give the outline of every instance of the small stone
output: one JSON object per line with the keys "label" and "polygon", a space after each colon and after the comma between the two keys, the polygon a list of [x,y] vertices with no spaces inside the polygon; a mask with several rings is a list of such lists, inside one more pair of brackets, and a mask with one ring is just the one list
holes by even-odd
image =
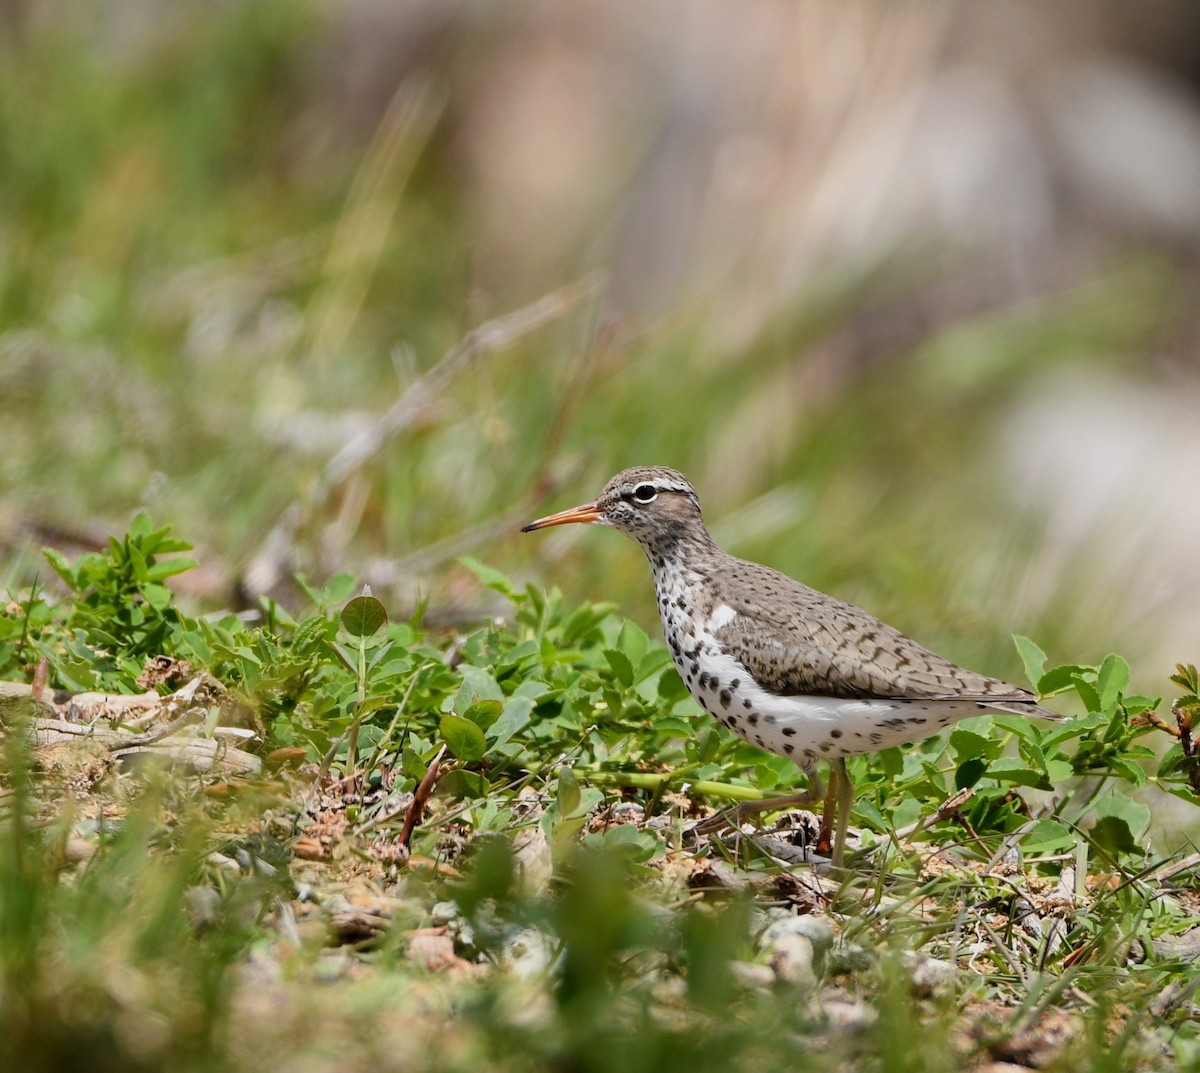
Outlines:
{"label": "small stone", "polygon": [[541,893],[547,888],[553,873],[553,863],[551,851],[544,830],[540,824],[533,824],[518,831],[513,840],[514,856],[529,893]]}
{"label": "small stone", "polygon": [[430,910],[430,916],[431,924],[436,927],[446,925],[459,918],[460,913],[456,902],[447,900],[435,903]]}
{"label": "small stone", "polygon": [[430,971],[435,971],[457,964],[460,959],[455,954],[453,937],[441,928],[432,928],[418,930],[410,936],[407,951],[408,959]]}
{"label": "small stone", "polygon": [[206,885],[189,887],[185,894],[185,902],[194,925],[200,927],[215,924],[218,918],[221,901],[220,895],[215,888]]}
{"label": "small stone", "polygon": [[88,861],[95,855],[97,848],[95,844],[87,840],[71,834],[68,838],[63,850],[63,858],[66,863],[75,864]]}
{"label": "small stone", "polygon": [[645,808],[637,802],[631,801],[621,801],[612,807],[608,820],[611,825],[626,824],[632,824],[640,827],[645,818]]}
{"label": "small stone", "polygon": [[760,990],[769,990],[773,988],[776,979],[774,971],[768,966],[755,963],[740,961],[732,961],[730,965],[730,971],[736,981],[744,987]]}
{"label": "small stone", "polygon": [[787,913],[773,919],[764,930],[760,942],[767,953],[768,961],[779,980],[793,984],[810,987],[815,985],[817,976],[824,969],[835,938],[835,927],[828,917],[817,915],[798,915]]}
{"label": "small stone", "polygon": [[832,947],[827,954],[825,965],[826,971],[833,975],[851,974],[857,972],[865,971],[871,968],[872,958],[867,950],[856,944],[841,944]]}
{"label": "small stone", "polygon": [[506,941],[503,950],[503,958],[514,975],[523,979],[543,975],[548,971],[553,959],[552,950],[544,934],[535,928],[526,928],[520,930]]}
{"label": "small stone", "polygon": [[794,933],[808,938],[818,956],[823,956],[832,948],[836,934],[834,926],[831,920],[825,916],[809,914],[795,917],[792,929]]}
{"label": "small stone", "polygon": [[778,937],[771,945],[768,962],[777,979],[782,982],[805,988],[813,988],[816,983],[816,974],[813,967],[814,957],[813,945],[809,939],[797,934],[785,934]]}
{"label": "small stone", "polygon": [[877,1019],[878,1012],[863,1002],[852,999],[845,995],[835,994],[822,999],[820,1003],[821,1011],[831,1026],[845,1032],[861,1032],[872,1026]]}
{"label": "small stone", "polygon": [[959,976],[958,967],[947,961],[916,953],[906,957],[913,986],[923,996],[946,995],[954,991]]}

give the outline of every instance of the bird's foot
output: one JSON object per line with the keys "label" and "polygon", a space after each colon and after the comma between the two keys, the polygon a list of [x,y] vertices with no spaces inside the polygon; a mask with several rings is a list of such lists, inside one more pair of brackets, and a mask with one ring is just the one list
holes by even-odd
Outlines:
{"label": "bird's foot", "polygon": [[801,794],[755,801],[742,801],[711,816],[699,821],[684,833],[693,838],[727,829],[737,830],[748,820],[764,812],[795,808],[807,808],[820,800],[820,795],[809,792]]}

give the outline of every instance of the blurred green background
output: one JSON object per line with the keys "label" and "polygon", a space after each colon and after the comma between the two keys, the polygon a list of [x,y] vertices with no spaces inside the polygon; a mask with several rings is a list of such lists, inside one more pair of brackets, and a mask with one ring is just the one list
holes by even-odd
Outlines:
{"label": "blurred green background", "polygon": [[[427,599],[430,621],[453,623],[500,612],[454,558],[467,552],[517,575],[560,585],[570,599],[606,598],[654,630],[650,581],[637,549],[612,532],[568,530],[521,538],[519,521],[592,498],[612,472],[629,464],[673,464],[693,478],[719,542],[871,609],[949,656],[998,674],[1020,674],[1008,634],[1029,633],[1060,663],[1124,652],[1141,691],[1160,692],[1173,662],[1198,656],[1200,453],[1196,294],[1200,228],[1200,17],[1186,2],[1114,3],[708,4],[265,1],[203,4],[6,0],[0,17],[0,581],[22,585],[39,569],[39,546],[87,547],[144,508],[200,545],[203,567],[180,582],[195,607],[237,607],[267,590],[287,598],[293,569],[317,580],[344,568],[369,581],[397,615]],[[591,285],[509,346],[473,350],[448,377],[431,371],[471,330],[584,279]],[[405,398],[394,428],[334,474],[324,467]]]}

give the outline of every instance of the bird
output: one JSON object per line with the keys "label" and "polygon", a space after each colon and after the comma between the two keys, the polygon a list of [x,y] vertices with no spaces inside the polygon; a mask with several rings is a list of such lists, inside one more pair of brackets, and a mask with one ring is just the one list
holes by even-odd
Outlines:
{"label": "bird", "polygon": [[[674,665],[694,700],[726,728],[758,748],[792,759],[806,776],[808,788],[801,793],[743,803],[695,827],[701,833],[741,824],[749,814],[825,803],[817,846],[841,868],[854,792],[845,758],[925,739],[961,720],[992,711],[1056,720],[1062,717],[1042,707],[1033,692],[955,665],[861,609],[761,564],[737,558],[720,549],[707,531],[696,490],[681,472],[661,465],[628,468],[612,477],[596,500],[529,522],[522,533],[573,523],[611,526],[637,541],[649,560],[665,639]],[[817,766],[829,763],[829,790],[825,790]]]}

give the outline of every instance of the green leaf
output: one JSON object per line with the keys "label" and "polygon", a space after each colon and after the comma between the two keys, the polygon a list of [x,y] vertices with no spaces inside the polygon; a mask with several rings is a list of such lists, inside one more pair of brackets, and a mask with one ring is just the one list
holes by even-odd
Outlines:
{"label": "green leaf", "polygon": [[1044,818],[1035,823],[1031,830],[1022,838],[1021,843],[1026,853],[1037,854],[1061,852],[1074,846],[1076,837],[1072,831],[1056,820]]}
{"label": "green leaf", "polygon": [[506,743],[530,723],[531,715],[536,703],[534,698],[518,693],[508,699],[503,705],[502,715],[486,729],[487,737],[493,741],[493,747]]}
{"label": "green leaf", "polygon": [[955,772],[955,788],[959,790],[972,787],[987,773],[987,763],[981,759],[973,758],[961,763]]}
{"label": "green leaf", "polygon": [[1097,676],[1096,688],[1099,695],[1101,710],[1106,711],[1115,704],[1120,696],[1128,686],[1130,678],[1130,670],[1125,660],[1117,654],[1111,654],[1103,661]]}
{"label": "green leaf", "polygon": [[685,698],[690,694],[677,670],[673,666],[666,669],[659,677],[657,687],[657,694],[660,700],[667,702],[675,702]]}
{"label": "green leaf", "polygon": [[1077,665],[1063,665],[1054,668],[1042,675],[1036,682],[1036,690],[1039,696],[1046,697],[1075,687],[1078,676],[1088,669]]}
{"label": "green leaf", "polygon": [[647,861],[656,855],[661,845],[652,832],[639,829],[630,824],[620,824],[601,832],[590,834],[583,840],[585,845],[599,847],[616,853],[628,860],[635,862]]}
{"label": "green leaf", "polygon": [[989,756],[993,754],[997,747],[992,740],[973,731],[960,728],[955,728],[949,736],[950,745],[955,751],[956,760],[960,763],[979,757]]}
{"label": "green leaf", "polygon": [[581,798],[580,787],[572,769],[564,765],[559,772],[556,796],[557,811],[560,817],[565,818],[573,814],[580,804]]}
{"label": "green leaf", "polygon": [[503,690],[488,671],[465,662],[457,668],[463,681],[452,702],[453,711],[462,713],[479,701],[488,700],[504,701],[505,697]]}
{"label": "green leaf", "polygon": [[77,591],[78,580],[74,569],[69,561],[62,553],[51,547],[42,547],[42,553],[54,570],[73,592]]}
{"label": "green leaf", "polygon": [[1026,766],[1017,758],[1002,758],[990,764],[987,775],[1001,782],[1016,786],[1024,786],[1052,791],[1053,787],[1045,775]]}
{"label": "green leaf", "polygon": [[630,620],[625,620],[621,626],[617,640],[617,647],[628,656],[631,665],[639,661],[650,646],[649,638],[643,630]]}
{"label": "green leaf", "polygon": [[1073,685],[1088,711],[1103,711],[1104,707],[1101,703],[1099,694],[1093,684],[1081,675],[1075,675],[1073,681]]}
{"label": "green leaf", "polygon": [[467,762],[479,760],[486,752],[487,744],[482,730],[473,722],[461,716],[450,714],[442,717],[439,724],[439,730],[451,753],[460,760]]}
{"label": "green leaf", "polygon": [[1094,807],[1094,815],[1098,818],[1113,816],[1124,819],[1134,834],[1140,836],[1149,826],[1151,814],[1148,806],[1131,798],[1114,793],[1098,801]]}
{"label": "green leaf", "polygon": [[915,798],[910,797],[903,800],[892,812],[891,822],[894,829],[898,829],[909,826],[918,820],[922,810],[921,802]]}
{"label": "green leaf", "polygon": [[500,571],[485,564],[471,556],[460,556],[457,561],[469,570],[487,587],[516,602],[521,598],[519,593],[512,581]]}
{"label": "green leaf", "polygon": [[487,779],[478,773],[462,769],[453,769],[445,773],[438,783],[438,792],[454,798],[486,798],[490,788]]}
{"label": "green leaf", "polygon": [[493,699],[477,701],[460,714],[484,730],[493,725],[499,718],[503,709],[503,702]]}
{"label": "green leaf", "polygon": [[1114,855],[1137,852],[1139,848],[1127,821],[1120,816],[1107,816],[1099,818],[1089,832],[1095,841]]}
{"label": "green leaf", "polygon": [[405,775],[419,782],[424,776],[428,766],[420,754],[411,747],[404,747],[401,756],[401,769]]}
{"label": "green leaf", "polygon": [[151,607],[160,612],[166,610],[170,605],[172,598],[172,592],[165,586],[146,581],[141,587],[142,594]]}
{"label": "green leaf", "polygon": [[382,641],[386,632],[388,621],[386,610],[380,600],[368,595],[361,595],[348,602],[339,617],[339,625],[344,634],[350,638],[373,647]]}
{"label": "green leaf", "polygon": [[632,664],[629,658],[623,652],[611,649],[605,649],[604,655],[618,681],[627,688],[632,686],[634,677]]}
{"label": "green leaf", "polygon": [[1027,717],[1002,713],[998,713],[990,717],[993,725],[1009,732],[1026,741],[1036,741],[1040,735],[1040,731],[1036,727]]}
{"label": "green leaf", "polygon": [[169,577],[177,575],[199,566],[198,560],[186,557],[176,557],[168,560],[156,562],[148,568],[146,576],[153,581],[161,581]]}
{"label": "green leaf", "polygon": [[1031,684],[1037,686],[1044,673],[1044,668],[1047,657],[1037,644],[1027,637],[1019,634],[1014,634],[1012,639],[1024,666],[1026,677]]}

